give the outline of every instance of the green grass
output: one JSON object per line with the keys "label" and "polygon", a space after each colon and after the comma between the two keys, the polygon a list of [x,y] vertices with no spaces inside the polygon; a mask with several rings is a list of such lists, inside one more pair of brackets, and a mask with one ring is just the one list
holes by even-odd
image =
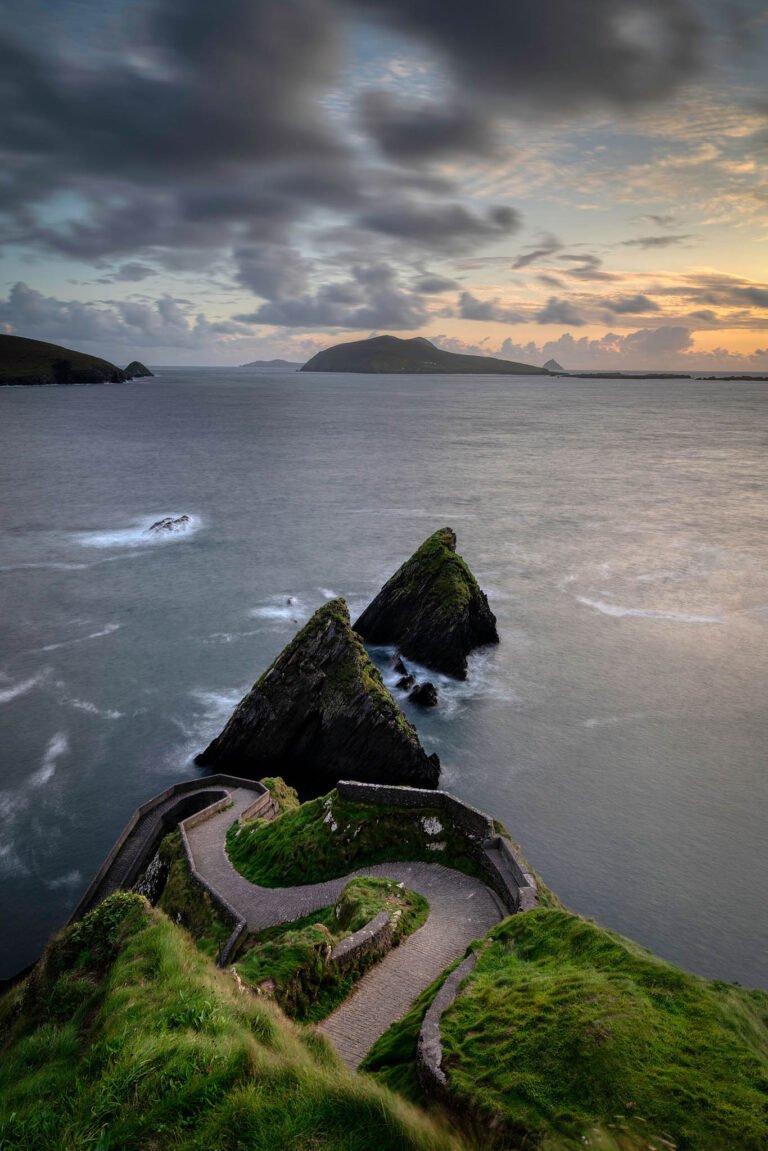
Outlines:
{"label": "green grass", "polygon": [[300,806],[300,802],[297,791],[289,785],[279,776],[263,778],[260,782],[267,788],[278,805],[281,813],[294,810]]}
{"label": "green grass", "polygon": [[52,944],[34,974],[0,1000],[0,1147],[5,1151],[270,1151],[412,1151],[460,1151],[459,1140],[376,1083],[346,1071],[323,1038],[295,1026],[273,1005],[239,990],[230,974],[218,971],[166,917],[135,894],[120,894],[110,899]]}
{"label": "green grass", "polygon": [[679,1148],[688,1151],[763,1151],[768,1145],[768,994],[708,981],[683,972],[630,941],[564,911],[541,909],[508,919],[491,932],[463,992],[443,1017],[444,1064],[456,1104],[499,1125],[523,1145],[550,1148]]}
{"label": "green grass", "polygon": [[207,892],[192,880],[179,832],[175,831],[166,836],[160,844],[159,855],[169,868],[167,880],[157,904],[174,922],[188,930],[202,952],[211,957],[218,955],[232,932],[233,925],[223,919]]}
{"label": "green grass", "polygon": [[318,911],[298,921],[272,928],[248,938],[235,966],[239,974],[255,988],[265,980],[273,980],[275,999],[291,1017],[304,1021],[318,1021],[330,1013],[349,993],[360,976],[382,955],[374,950],[343,972],[327,961],[331,949],[343,939],[362,928],[383,910],[401,912],[394,935],[395,945],[421,925],[428,915],[428,904],[422,896],[385,879],[357,878],[347,884],[335,905]]}
{"label": "green grass", "polygon": [[[466,839],[447,822],[443,813],[429,809],[400,809],[354,803],[341,797],[335,789],[327,796],[312,800],[270,822],[257,820],[232,827],[227,835],[227,849],[232,863],[246,878],[261,886],[278,887],[317,882],[346,875],[351,871],[378,863],[409,861],[439,862],[472,875],[481,875],[478,865],[469,857]],[[431,835],[426,832],[422,820],[437,816],[442,829]]]}

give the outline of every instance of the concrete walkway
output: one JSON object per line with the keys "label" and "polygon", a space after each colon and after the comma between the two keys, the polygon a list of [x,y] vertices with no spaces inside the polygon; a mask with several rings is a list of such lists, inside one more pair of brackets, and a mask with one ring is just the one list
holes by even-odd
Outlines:
{"label": "concrete walkway", "polygon": [[378,864],[352,872],[345,877],[321,883],[284,888],[263,888],[250,883],[235,870],[225,851],[227,829],[252,802],[252,792],[232,788],[233,806],[186,831],[196,869],[245,919],[251,932],[296,919],[334,903],[350,877],[361,875],[385,877],[401,883],[425,896],[431,908],[426,923],[366,973],[348,999],[318,1027],[330,1038],[349,1067],[357,1067],[377,1038],[409,1010],[414,1000],[463,952],[472,940],[480,937],[507,914],[497,897],[481,881],[437,864],[409,863]]}

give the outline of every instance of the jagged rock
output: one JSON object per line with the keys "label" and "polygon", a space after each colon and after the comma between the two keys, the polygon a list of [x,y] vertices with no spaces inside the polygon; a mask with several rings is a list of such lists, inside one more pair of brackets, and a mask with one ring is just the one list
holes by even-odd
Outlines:
{"label": "jagged rock", "polygon": [[415,686],[416,682],[414,675],[407,674],[399,679],[396,684],[396,688],[402,690],[409,690]]}
{"label": "jagged rock", "polygon": [[433,683],[428,680],[417,685],[410,693],[408,697],[409,701],[423,707],[435,707],[438,703],[438,696],[437,691]]}
{"label": "jagged rock", "polygon": [[499,642],[495,617],[466,562],[456,554],[456,535],[450,528],[444,528],[432,535],[390,579],[353,626],[371,644],[396,644],[406,657],[457,678],[466,678],[468,653],[479,646]]}
{"label": "jagged rock", "polygon": [[195,759],[198,764],[255,780],[268,775],[279,775],[292,785],[320,793],[342,779],[436,788],[440,769],[438,756],[425,754],[413,725],[407,720],[384,685],[360,638],[351,630],[346,602],[338,598],[322,606],[238,705],[221,734]]}
{"label": "jagged rock", "polygon": [[396,652],[392,660],[392,664],[393,670],[399,674],[404,676],[408,674],[407,669],[399,652]]}
{"label": "jagged rock", "polygon": [[184,515],[174,518],[169,516],[153,523],[146,531],[159,534],[164,533],[171,533],[185,530],[190,523],[190,519],[188,515]]}

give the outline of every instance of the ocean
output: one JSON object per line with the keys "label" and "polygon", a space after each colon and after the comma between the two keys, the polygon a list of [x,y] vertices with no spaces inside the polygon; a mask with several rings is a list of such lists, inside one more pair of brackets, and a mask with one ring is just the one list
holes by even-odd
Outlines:
{"label": "ocean", "polygon": [[[498,618],[501,644],[473,657],[466,684],[435,677],[442,701],[434,712],[411,712],[425,746],[442,757],[442,786],[505,822],[533,866],[568,906],[707,976],[768,988],[768,822],[766,673],[768,661],[768,385],[761,382],[263,374],[240,370],[184,368],[118,386],[0,389],[0,976],[9,975],[36,957],[51,932],[62,925],[134,807],[171,783],[199,773],[191,759],[216,734],[243,693],[325,599],[343,594],[355,614],[432,530],[451,525]],[[186,533],[157,539],[145,529],[162,516],[183,514],[192,520]]]}

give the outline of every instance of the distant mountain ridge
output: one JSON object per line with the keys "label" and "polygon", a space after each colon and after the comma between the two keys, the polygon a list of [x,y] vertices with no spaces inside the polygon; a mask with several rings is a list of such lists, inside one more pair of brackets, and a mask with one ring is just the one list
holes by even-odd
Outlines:
{"label": "distant mountain ridge", "polygon": [[269,360],[257,360],[240,365],[241,368],[246,368],[258,371],[269,372],[297,371],[302,367],[302,363],[277,358]]}
{"label": "distant mountain ridge", "polygon": [[545,368],[489,357],[453,353],[442,350],[423,337],[406,339],[385,335],[337,345],[319,352],[300,369],[305,372],[348,372],[371,373],[443,374],[527,374],[549,375]]}

